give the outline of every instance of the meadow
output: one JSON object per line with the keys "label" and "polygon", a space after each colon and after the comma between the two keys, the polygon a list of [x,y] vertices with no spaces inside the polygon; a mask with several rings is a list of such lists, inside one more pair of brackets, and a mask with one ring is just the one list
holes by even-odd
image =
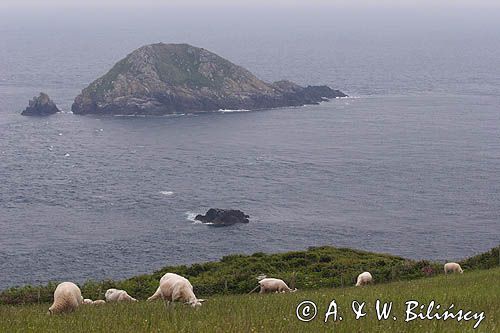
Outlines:
{"label": "meadow", "polygon": [[[379,284],[363,287],[324,288],[312,290],[300,290],[295,293],[280,294],[220,295],[209,297],[202,307],[194,309],[183,304],[166,307],[162,301],[113,304],[106,304],[100,307],[82,306],[72,313],[55,316],[46,315],[50,303],[19,305],[0,305],[0,332],[206,332],[410,332],[500,332],[500,267],[481,270],[465,271],[464,274],[446,275],[442,274],[427,278]],[[405,302],[409,300],[415,300],[422,304],[427,304],[432,300],[440,304],[442,311],[454,303],[453,312],[461,309],[484,313],[485,317],[476,329],[472,329],[477,320],[464,321],[449,320],[416,320],[405,322]],[[301,322],[296,315],[296,306],[304,300],[314,301],[318,309],[317,315],[311,322]],[[383,302],[393,302],[393,308],[389,319],[378,321],[376,317],[375,303],[378,298]],[[332,299],[336,301],[338,313],[344,320],[333,321],[332,315],[325,324],[325,314]],[[364,309],[367,316],[356,320],[350,304],[355,300],[366,303]]]}
{"label": "meadow", "polygon": [[[231,255],[223,257],[220,261],[178,266],[168,266],[150,274],[136,276],[123,280],[88,281],[79,284],[84,298],[103,299],[105,291],[109,288],[125,289],[131,296],[143,301],[153,294],[157,287],[160,277],[167,272],[173,272],[188,278],[193,285],[198,296],[209,297],[216,295],[246,294],[256,286],[258,276],[278,277],[286,281],[292,288],[296,287],[302,290],[351,286],[355,284],[357,275],[364,271],[370,271],[377,283],[382,283],[431,277],[442,274],[444,264],[425,260],[411,260],[396,256],[369,252],[345,248],[323,247],[312,247],[307,250],[272,254],[256,253],[249,255]],[[59,281],[54,281],[45,285],[14,287],[0,292],[0,305],[33,304],[52,302],[54,290]],[[461,265],[466,271],[499,267],[499,246],[489,251],[461,261]]]}

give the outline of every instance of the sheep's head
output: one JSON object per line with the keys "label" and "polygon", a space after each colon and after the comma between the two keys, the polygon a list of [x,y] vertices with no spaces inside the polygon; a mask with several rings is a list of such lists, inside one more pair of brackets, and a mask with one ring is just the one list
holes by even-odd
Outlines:
{"label": "sheep's head", "polygon": [[203,299],[195,299],[193,300],[192,300],[188,302],[185,303],[188,304],[194,308],[198,307],[202,305],[202,302],[206,301]]}
{"label": "sheep's head", "polygon": [[295,288],[292,290],[291,291],[291,292],[295,292],[299,289]]}
{"label": "sheep's head", "polygon": [[460,268],[459,270],[460,274],[463,274],[463,269]]}

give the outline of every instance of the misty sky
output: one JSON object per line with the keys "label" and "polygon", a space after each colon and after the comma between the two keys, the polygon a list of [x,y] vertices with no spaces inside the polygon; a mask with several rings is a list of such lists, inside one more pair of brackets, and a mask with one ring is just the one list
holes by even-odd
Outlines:
{"label": "misty sky", "polygon": [[444,7],[449,6],[467,8],[489,8],[493,7],[500,8],[500,1],[496,0],[312,0],[308,1],[300,0],[255,0],[249,1],[227,0],[42,0],[0,0],[0,7],[4,8],[15,7],[54,7],[58,8],[65,7],[126,7],[165,6],[220,6],[243,7],[269,6],[278,7],[309,7],[320,6],[353,7],[379,7],[383,6],[388,7],[421,8]]}

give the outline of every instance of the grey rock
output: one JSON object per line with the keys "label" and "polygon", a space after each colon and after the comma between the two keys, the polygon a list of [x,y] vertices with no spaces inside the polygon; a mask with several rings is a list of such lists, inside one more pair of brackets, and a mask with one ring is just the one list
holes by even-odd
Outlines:
{"label": "grey rock", "polygon": [[238,223],[249,223],[249,216],[239,210],[230,209],[210,208],[205,215],[198,214],[194,219],[205,223],[209,223],[216,226],[223,226],[232,225]]}
{"label": "grey rock", "polygon": [[51,115],[61,111],[57,107],[55,103],[51,100],[47,94],[41,92],[38,97],[33,97],[33,99],[29,101],[29,106],[20,114],[27,116],[44,116]]}

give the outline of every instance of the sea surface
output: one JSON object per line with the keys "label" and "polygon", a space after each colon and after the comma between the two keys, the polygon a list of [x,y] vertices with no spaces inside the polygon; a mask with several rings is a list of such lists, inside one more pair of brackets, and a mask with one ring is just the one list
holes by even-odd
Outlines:
{"label": "sea surface", "polygon": [[[308,12],[192,13],[134,11],[130,12],[4,12],[0,12],[0,288],[58,280],[116,279],[151,272],[164,266],[216,260],[227,254],[300,250],[311,246],[328,245],[389,253],[415,259],[458,260],[498,246],[500,237],[500,29],[494,15],[455,12],[442,15],[427,13],[373,16],[369,13]],[[288,79],[304,84],[327,84],[351,96],[317,105],[250,112],[222,112],[155,117],[101,117],[72,115],[70,109],[73,98],[89,83],[107,71],[118,60],[141,45],[159,42],[185,42],[212,50],[269,81]],[[212,207],[241,209],[252,217],[249,224],[220,228],[194,223],[193,216]],[[47,92],[65,112],[45,118],[19,116],[29,99],[41,91]]]}

